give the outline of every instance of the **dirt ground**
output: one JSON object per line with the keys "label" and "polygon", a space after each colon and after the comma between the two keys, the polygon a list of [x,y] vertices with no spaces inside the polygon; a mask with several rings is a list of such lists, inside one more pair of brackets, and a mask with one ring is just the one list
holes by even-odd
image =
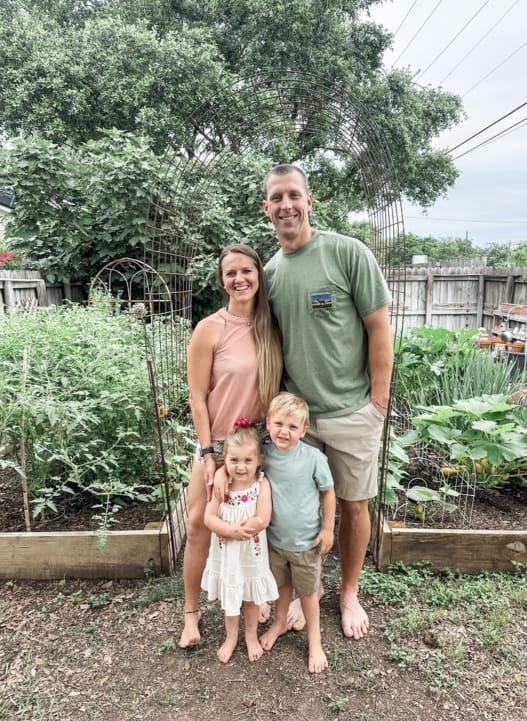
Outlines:
{"label": "dirt ground", "polygon": [[[193,650],[182,651],[175,645],[181,629],[182,605],[180,577],[170,579],[172,594],[157,601],[159,580],[105,581],[4,582],[0,586],[0,721],[174,721],[217,721],[224,718],[266,721],[278,718],[315,721],[342,719],[358,721],[459,721],[524,721],[527,717],[527,673],[520,667],[504,674],[500,660],[475,650],[469,667],[458,680],[456,688],[440,689],[430,683],[417,665],[409,668],[386,657],[390,645],[382,630],[396,610],[374,604],[366,594],[363,601],[371,619],[371,633],[359,642],[343,638],[338,621],[337,558],[331,554],[325,567],[326,593],[321,602],[322,633],[330,668],[320,675],[310,675],[306,668],[306,632],[290,632],[256,663],[249,663],[241,643],[227,666],[218,662],[215,653],[222,636],[222,616],[216,604],[202,603],[202,643]],[[522,618],[516,619],[519,645],[527,646],[527,607]],[[416,634],[416,652],[431,643],[427,632]],[[452,639],[464,631],[454,626],[447,631]]]}
{"label": "dirt ground", "polygon": [[[241,643],[227,666],[218,662],[215,654],[223,633],[223,618],[217,604],[202,603],[202,643],[193,650],[182,651],[175,645],[181,630],[182,608],[182,578],[125,581],[91,581],[65,580],[45,582],[0,582],[0,721],[209,721],[222,719],[262,721],[281,718],[302,721],[352,720],[357,721],[459,721],[527,721],[527,674],[525,667],[470,642],[462,623],[442,619],[440,626],[454,660],[458,643],[469,659],[453,686],[434,684],[418,663],[405,664],[404,656],[394,658],[392,642],[384,631],[399,613],[395,607],[380,605],[365,593],[362,600],[371,620],[370,634],[359,642],[343,638],[338,619],[338,559],[331,553],[325,566],[324,583],[326,592],[321,602],[321,626],[330,669],[320,675],[310,675],[306,670],[307,646],[305,632],[289,633],[257,663],[249,663]],[[20,522],[21,499],[8,502],[8,483],[5,477],[0,485],[0,528],[14,530]],[[527,659],[527,603],[511,624],[520,659]],[[412,640],[414,657],[429,653],[437,629],[417,629]],[[121,529],[128,524],[144,524],[156,510],[152,508],[121,515]],[[509,505],[507,527],[526,527],[526,515],[518,516],[521,505],[515,497]],[[84,508],[64,510],[58,527],[79,527]],[[503,503],[493,496],[479,523],[495,524]],[[484,604],[473,608],[476,616],[486,613]],[[446,649],[431,649],[444,656]]]}

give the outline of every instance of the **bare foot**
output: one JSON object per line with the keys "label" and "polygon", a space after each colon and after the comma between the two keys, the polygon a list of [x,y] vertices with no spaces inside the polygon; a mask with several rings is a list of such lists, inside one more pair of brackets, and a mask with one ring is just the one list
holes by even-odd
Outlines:
{"label": "bare foot", "polygon": [[258,619],[258,623],[263,624],[268,622],[271,616],[271,606],[267,603],[262,603],[259,607]]}
{"label": "bare foot", "polygon": [[177,645],[183,649],[192,647],[199,644],[201,638],[198,625],[201,617],[201,613],[198,609],[197,611],[185,612],[184,621],[184,627],[179,641]]}
{"label": "bare foot", "polygon": [[[296,598],[290,603],[287,618],[287,630],[301,631],[305,627],[306,623],[299,598]],[[319,601],[324,594],[324,590],[321,585],[319,592]]]}
{"label": "bare foot", "polygon": [[328,664],[326,656],[320,644],[311,645],[311,643],[309,648],[308,669],[309,673],[320,673],[328,668]]}
{"label": "bare foot", "polygon": [[361,639],[368,633],[369,627],[369,620],[367,615],[359,601],[356,593],[348,593],[345,597],[341,597],[340,605],[342,630],[345,637],[357,640]]}
{"label": "bare foot", "polygon": [[253,637],[247,638],[247,635],[245,639],[248,655],[249,661],[252,662],[257,661],[263,655],[264,651],[257,637]]}
{"label": "bare foot", "polygon": [[226,638],[224,642],[220,647],[217,652],[217,657],[222,663],[226,663],[230,660],[231,656],[237,645],[237,638],[232,639]]}
{"label": "bare foot", "polygon": [[275,621],[270,627],[260,638],[260,642],[263,649],[267,651],[270,651],[279,637],[287,632],[287,624],[282,624]]}

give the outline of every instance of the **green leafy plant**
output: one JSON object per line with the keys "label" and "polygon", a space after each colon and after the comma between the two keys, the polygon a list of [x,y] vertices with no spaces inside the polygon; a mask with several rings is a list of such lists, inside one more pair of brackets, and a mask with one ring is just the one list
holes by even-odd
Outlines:
{"label": "green leafy plant", "polygon": [[484,395],[477,398],[456,401],[450,406],[431,406],[413,419],[417,429],[419,439],[457,463],[451,467],[443,469],[444,476],[476,472],[476,480],[480,486],[495,487],[503,484],[512,476],[516,476],[526,484],[527,432],[527,414],[525,410],[509,404],[504,395]]}
{"label": "green leafy plant", "polygon": [[[89,494],[99,506],[103,529],[112,524],[112,506],[135,500],[149,500],[158,479],[154,410],[145,357],[145,342],[142,324],[132,321],[123,313],[108,314],[107,305],[101,302],[87,307],[74,306],[42,309],[28,314],[18,310],[3,317],[0,339],[0,446],[16,451],[24,438],[27,466],[27,482],[34,515],[55,514],[60,499],[66,495]],[[28,357],[26,377],[22,378],[23,357]],[[15,465],[17,461],[5,458],[1,465]],[[184,463],[182,448],[178,461],[182,470]],[[180,489],[185,479],[182,471]]]}

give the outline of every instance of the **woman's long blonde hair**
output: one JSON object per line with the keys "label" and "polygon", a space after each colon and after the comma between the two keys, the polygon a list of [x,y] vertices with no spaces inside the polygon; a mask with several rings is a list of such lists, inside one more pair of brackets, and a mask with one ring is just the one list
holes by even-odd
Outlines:
{"label": "woman's long blonde hair", "polygon": [[278,392],[282,373],[282,362],[281,339],[279,329],[271,314],[268,299],[266,278],[261,260],[257,252],[246,244],[232,244],[224,248],[220,254],[218,262],[218,281],[223,290],[222,275],[222,262],[227,255],[233,253],[239,253],[248,257],[254,264],[258,272],[259,286],[255,299],[254,320],[253,328],[257,355],[259,391],[260,400],[265,414],[272,399]]}

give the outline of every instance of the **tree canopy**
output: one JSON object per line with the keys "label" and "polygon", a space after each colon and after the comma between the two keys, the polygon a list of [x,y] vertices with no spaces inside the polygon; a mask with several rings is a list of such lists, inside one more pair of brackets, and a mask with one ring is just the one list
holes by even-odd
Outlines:
{"label": "tree canopy", "polygon": [[[227,162],[216,182],[200,233],[205,233],[200,250],[213,256],[228,239],[250,239],[267,254],[271,237],[260,209],[260,182],[265,170],[275,162],[301,162],[309,172],[320,218],[329,227],[346,230],[349,211],[367,207],[360,158],[338,157],[326,148],[325,107],[318,108],[316,119],[304,93],[293,89],[284,107],[297,134],[287,147],[270,143],[264,148],[248,117],[242,141],[233,136],[229,100],[237,90],[251,92],[250,79],[294,72],[319,77],[341,98],[350,97],[364,109],[388,147],[397,171],[396,183],[404,195],[426,207],[451,187],[458,173],[449,154],[432,146],[434,137],[461,119],[461,99],[442,90],[413,85],[411,71],[383,69],[383,54],[390,42],[389,34],[369,19],[368,8],[378,0],[345,0],[336,4],[320,0],[129,0],[4,0],[0,8],[0,64],[4,71],[0,92],[0,131],[13,147],[4,148],[0,185],[16,194],[17,207],[6,237],[57,278],[59,257],[63,273],[70,278],[92,273],[96,265],[133,248],[157,162],[169,145],[184,158],[195,158],[204,137],[212,154],[226,149],[239,156],[236,163]],[[59,249],[53,256],[45,255],[52,245]]]}

